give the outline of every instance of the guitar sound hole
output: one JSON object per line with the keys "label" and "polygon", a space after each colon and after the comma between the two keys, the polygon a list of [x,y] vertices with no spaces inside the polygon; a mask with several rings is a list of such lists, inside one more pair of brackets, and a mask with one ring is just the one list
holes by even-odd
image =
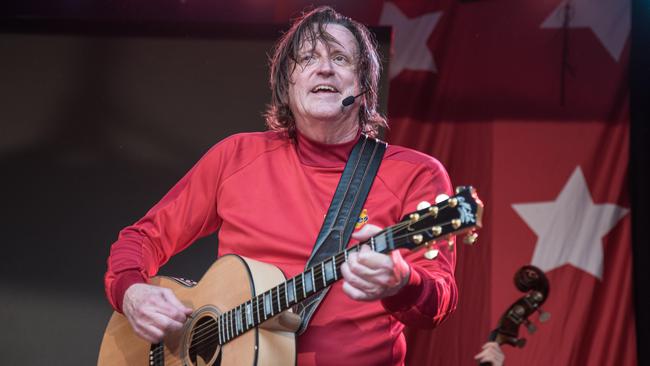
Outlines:
{"label": "guitar sound hole", "polygon": [[[219,353],[219,346],[217,341],[216,322],[214,318],[210,316],[205,316],[197,320],[192,331],[192,335],[188,354],[192,365],[220,365],[220,354],[214,359],[218,351]],[[203,360],[197,362],[197,358]]]}

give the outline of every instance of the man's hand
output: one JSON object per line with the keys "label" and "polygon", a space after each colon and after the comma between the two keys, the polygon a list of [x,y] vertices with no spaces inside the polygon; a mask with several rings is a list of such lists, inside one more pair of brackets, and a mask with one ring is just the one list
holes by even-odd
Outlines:
{"label": "man's hand", "polygon": [[139,283],[129,287],[125,293],[123,301],[123,312],[129,321],[136,334],[151,343],[158,343],[167,335],[181,329],[186,321],[188,315],[192,314],[192,309],[188,308],[181,303],[170,289],[146,284]]}
{"label": "man's hand", "polygon": [[504,362],[505,357],[499,345],[495,342],[486,342],[482,347],[482,351],[473,357],[473,358],[481,363],[488,362],[492,364],[492,366],[502,366]]}
{"label": "man's hand", "polygon": [[[393,251],[390,256],[372,251],[367,245],[363,245],[358,253],[349,253],[348,261],[341,266],[341,271],[344,278],[343,290],[346,295],[355,300],[364,301],[371,301],[394,295],[408,282],[410,274],[410,267],[397,250]],[[379,227],[367,223],[359,232],[353,234],[352,238],[362,241],[367,239],[381,231]]]}

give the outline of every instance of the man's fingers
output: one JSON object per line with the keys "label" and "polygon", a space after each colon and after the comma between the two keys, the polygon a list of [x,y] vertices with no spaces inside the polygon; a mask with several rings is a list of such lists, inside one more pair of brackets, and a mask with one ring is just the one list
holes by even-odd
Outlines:
{"label": "man's fingers", "polygon": [[156,328],[161,330],[163,334],[168,334],[175,331],[182,329],[184,322],[181,322],[169,317],[164,314],[160,313],[156,313],[151,316],[152,325]]}
{"label": "man's fingers", "polygon": [[375,269],[368,266],[361,261],[361,257],[362,253],[351,253],[348,257],[347,265],[350,271],[354,274],[370,282],[377,283],[381,283],[382,281],[377,279],[380,277],[387,277],[381,275],[388,272],[385,268]]}
{"label": "man's fingers", "polygon": [[184,323],[187,319],[187,315],[191,314],[192,309],[188,308],[181,303],[176,297],[170,289],[164,289],[160,295],[161,302],[157,308],[157,311],[168,316],[176,321]]}
{"label": "man's fingers", "polygon": [[342,289],[345,294],[353,300],[362,301],[374,300],[374,298],[369,297],[367,293],[358,289],[354,287],[348,282],[347,281],[343,283]]}
{"label": "man's fingers", "polygon": [[360,251],[357,256],[358,262],[371,269],[386,270],[390,271],[393,266],[392,258],[387,255],[375,252],[370,249],[367,245],[363,245]]}
{"label": "man's fingers", "polygon": [[359,276],[358,276],[351,271],[348,263],[344,263],[341,267],[341,272],[344,278],[344,280],[356,288],[363,291],[369,291],[373,290],[378,286],[375,284],[367,281]]}
{"label": "man's fingers", "polygon": [[375,225],[371,224],[365,224],[361,229],[356,232],[352,233],[352,238],[359,241],[364,241],[377,234],[382,231],[382,229]]}
{"label": "man's fingers", "polygon": [[175,295],[172,290],[168,289],[163,289],[163,296],[170,304],[178,309],[186,315],[190,315],[193,311],[192,309],[188,307],[181,303]]}
{"label": "man's fingers", "polygon": [[183,305],[176,297],[171,290],[164,288],[146,284],[135,284],[130,287],[125,294],[123,309],[136,334],[150,342],[158,342],[166,335],[181,329],[187,319],[187,315],[191,314],[192,310]]}

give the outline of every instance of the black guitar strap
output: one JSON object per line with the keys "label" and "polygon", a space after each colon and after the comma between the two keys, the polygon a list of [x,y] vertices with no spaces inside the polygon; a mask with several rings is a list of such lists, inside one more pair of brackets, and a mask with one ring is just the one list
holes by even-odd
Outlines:
{"label": "black guitar strap", "polygon": [[[310,257],[305,267],[307,269],[316,264],[321,262],[343,250],[348,243],[382,160],[387,144],[380,140],[372,138],[363,133],[354,147],[346,164]],[[297,333],[303,333],[316,309],[329,290],[327,287],[294,307],[294,311],[302,317],[301,325]]]}

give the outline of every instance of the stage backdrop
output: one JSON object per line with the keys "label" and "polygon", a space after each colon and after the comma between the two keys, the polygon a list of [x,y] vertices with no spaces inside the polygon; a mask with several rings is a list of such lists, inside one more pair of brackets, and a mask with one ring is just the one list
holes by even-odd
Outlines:
{"label": "stage backdrop", "polygon": [[[630,0],[596,0],[354,1],[327,1],[342,12],[369,25],[390,25],[394,32],[390,57],[389,142],[409,146],[438,157],[448,169],[455,185],[474,184],[487,207],[477,247],[460,247],[456,274],[460,289],[459,307],[447,322],[434,331],[409,330],[408,365],[476,365],[472,359],[505,309],[521,295],[511,282],[516,269],[530,262],[546,271],[552,288],[545,309],[553,316],[530,336],[524,349],[505,348],[508,365],[637,365],[632,300],[630,221],[627,181],[629,116],[627,74]],[[2,185],[12,212],[3,231],[9,256],[2,268],[2,303],[11,309],[0,314],[7,329],[2,344],[12,344],[7,356],[16,363],[92,364],[102,326],[94,325],[90,334],[86,323],[105,321],[111,311],[101,297],[101,273],[110,240],[120,227],[131,222],[160,196],[214,140],[238,129],[258,129],[262,101],[245,127],[207,117],[229,112],[205,108],[210,89],[194,89],[206,74],[215,85],[241,74],[211,67],[223,59],[213,45],[199,39],[169,47],[159,41],[142,46],[137,39],[118,46],[110,40],[77,43],[66,38],[53,41],[36,37],[16,42],[25,52],[21,59],[3,58],[3,80],[23,80],[17,70],[26,72],[32,82],[7,88],[5,113],[12,138],[2,137],[3,167],[8,174]],[[284,24],[306,5],[304,1],[242,2],[237,7],[197,1],[200,6],[178,5],[179,16],[226,22]],[[56,64],[43,63],[30,48],[35,42],[51,48]],[[252,90],[233,88],[233,110]],[[265,53],[255,45],[239,45],[236,52],[256,51],[256,61]],[[175,68],[150,69],[160,59],[185,71],[174,75]],[[39,119],[42,114],[60,116],[55,128]],[[199,257],[207,265],[215,248],[204,246]],[[203,63],[197,67],[189,53],[180,53],[188,44]],[[63,343],[76,345],[77,352],[59,352]],[[170,98],[170,87],[183,91],[183,99]],[[67,73],[78,76],[78,82],[60,83]],[[127,116],[135,116],[136,124],[115,124]],[[74,342],[58,339],[61,332],[73,335]],[[25,115],[40,124],[38,129],[23,121]],[[58,273],[54,278],[37,277],[39,272]],[[264,64],[250,67],[263,77]],[[44,335],[39,343],[33,340],[34,329]],[[82,99],[65,98],[73,88]],[[23,279],[16,278],[27,267],[33,269]],[[138,90],[152,91],[150,98],[143,98]],[[203,116],[203,121],[186,118],[187,114]],[[67,57],[79,48],[83,57]],[[95,293],[92,302],[79,293]],[[51,109],[33,108],[32,100]],[[160,112],[163,105],[171,108],[171,113]],[[134,179],[145,171],[146,180]],[[98,201],[95,192],[105,192]],[[27,282],[34,291],[24,290]]]}
{"label": "stage backdrop", "polygon": [[[472,358],[509,305],[523,295],[515,289],[512,279],[518,267],[533,264],[547,272],[551,288],[549,300],[544,307],[552,316],[533,336],[520,331],[529,340],[524,349],[505,348],[507,365],[636,365],[635,317],[632,302],[631,222],[628,189],[629,111],[628,63],[630,22],[630,0],[552,0],[534,1],[500,0],[372,1],[360,5],[337,2],[338,10],[367,23],[393,26],[392,51],[390,57],[389,142],[409,146],[437,157],[448,169],[455,185],[475,185],[488,208],[477,248],[461,248],[456,274],[460,289],[460,304],[455,314],[434,332],[409,330],[409,365],[476,365]],[[289,1],[274,8],[275,19],[280,21],[299,9],[301,1]]]}
{"label": "stage backdrop", "polygon": [[636,365],[636,350],[632,296],[631,234],[627,177],[629,122],[627,68],[630,1],[487,1],[387,2],[381,5],[380,23],[394,25],[389,112],[391,123],[390,143],[408,145],[437,157],[448,167],[454,183],[476,185],[487,206],[483,234],[476,248],[463,248],[456,273],[461,291],[459,308],[453,317],[436,332],[410,331],[409,363],[413,365],[473,365],[471,358],[505,309],[520,296],[511,279],[520,266],[531,263],[547,272],[551,288],[550,297],[544,308],[553,315],[533,336],[520,331],[529,340],[524,349],[505,348],[507,365]]}

